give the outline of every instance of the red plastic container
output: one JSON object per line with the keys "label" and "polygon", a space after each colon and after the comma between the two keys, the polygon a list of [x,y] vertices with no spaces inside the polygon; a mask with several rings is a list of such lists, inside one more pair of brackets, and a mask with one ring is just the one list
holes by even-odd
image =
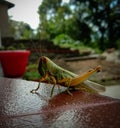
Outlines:
{"label": "red plastic container", "polygon": [[12,78],[19,77],[23,76],[26,70],[26,67],[28,63],[28,59],[30,54],[30,51],[28,50],[8,50],[4,51],[0,51],[0,59],[3,71],[5,77],[10,77]]}

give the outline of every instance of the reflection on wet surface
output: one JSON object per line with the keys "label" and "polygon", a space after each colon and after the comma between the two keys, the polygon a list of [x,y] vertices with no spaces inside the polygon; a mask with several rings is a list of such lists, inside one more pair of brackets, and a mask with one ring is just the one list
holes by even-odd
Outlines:
{"label": "reflection on wet surface", "polygon": [[[18,79],[10,79],[0,78],[0,128],[15,128],[27,127],[32,128],[49,127],[53,128],[54,127],[60,128],[62,127],[69,128],[78,128],[80,127],[85,128],[90,127],[88,128],[93,128],[116,127],[120,126],[120,100],[104,96],[92,94],[86,92],[78,91],[73,91],[73,96],[69,95],[65,92],[63,92],[59,93],[57,86],[55,89],[54,96],[51,100],[50,98],[50,94],[52,87],[51,85],[42,83],[40,88],[38,91],[38,93],[34,94],[30,93],[31,90],[36,87],[38,83],[36,82],[26,81]],[[65,88],[61,88],[61,92],[65,90]]]}

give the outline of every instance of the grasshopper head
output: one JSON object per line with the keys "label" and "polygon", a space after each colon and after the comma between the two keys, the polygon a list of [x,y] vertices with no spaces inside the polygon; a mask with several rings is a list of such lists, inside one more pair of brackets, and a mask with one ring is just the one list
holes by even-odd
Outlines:
{"label": "grasshopper head", "polygon": [[38,70],[41,76],[43,76],[47,74],[51,74],[51,75],[56,73],[56,71],[61,67],[58,66],[47,57],[43,56],[41,57],[40,58],[38,68]]}

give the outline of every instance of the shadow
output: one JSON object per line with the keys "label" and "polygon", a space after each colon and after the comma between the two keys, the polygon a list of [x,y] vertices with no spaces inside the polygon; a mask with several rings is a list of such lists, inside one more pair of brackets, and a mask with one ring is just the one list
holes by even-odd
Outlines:
{"label": "shadow", "polygon": [[[81,126],[81,127],[85,126],[89,126],[93,125],[97,127],[102,126],[100,125],[107,126],[111,124],[114,119],[113,117],[115,116],[120,119],[120,117],[116,114],[119,113],[120,113],[118,107],[119,109],[120,104],[120,100],[107,97],[97,94],[92,94],[87,92],[79,91],[72,91],[73,96],[69,95],[66,91],[56,95],[51,99],[49,101],[47,105],[42,107],[43,108],[39,111],[45,114],[41,116],[43,117],[42,118],[43,124],[48,124],[52,127],[57,127],[60,125],[62,126],[60,127],[65,127],[66,125],[70,127],[76,127]],[[114,122],[113,125],[117,126],[116,122]]]}
{"label": "shadow", "polygon": [[42,99],[40,100],[43,100],[47,102],[49,102],[49,99],[47,97],[40,95],[41,94],[37,92],[33,93],[35,94],[40,98]]}

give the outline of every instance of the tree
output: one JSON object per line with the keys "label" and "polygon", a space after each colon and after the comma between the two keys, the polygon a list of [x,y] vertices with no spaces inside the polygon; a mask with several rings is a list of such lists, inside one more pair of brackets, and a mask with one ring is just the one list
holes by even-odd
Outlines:
{"label": "tree", "polygon": [[[118,0],[106,0],[108,1],[102,0],[71,0],[71,2],[76,8],[76,12],[77,16],[76,19],[78,19],[83,22],[88,24],[93,30],[93,32],[96,28],[99,38],[100,38],[99,43],[100,48],[104,50],[106,48],[112,47],[116,47],[116,46],[115,42],[119,39],[120,35],[120,4]],[[107,39],[107,43],[106,41]]]}
{"label": "tree", "polygon": [[9,22],[10,26],[10,30],[11,36],[15,38],[16,39],[28,39],[34,37],[33,29],[30,27],[30,25],[21,21],[22,22],[15,21],[10,18]]}
{"label": "tree", "polygon": [[[67,3],[63,3],[62,0],[55,1],[53,0],[50,4],[49,0],[44,0],[40,6],[39,8],[40,20],[41,22],[39,28],[41,32],[41,38],[45,38],[50,39],[50,40],[54,38],[58,35],[63,33],[68,35],[72,37],[73,39],[78,40],[84,40],[84,41],[90,38],[90,30],[88,25],[84,23],[79,22],[79,20],[77,20],[74,18],[75,16],[69,4]],[[84,33],[86,30],[88,34],[84,34]],[[82,23],[84,26],[84,27],[81,25]]]}
{"label": "tree", "polygon": [[54,16],[52,15],[56,15],[57,8],[60,6],[61,2],[61,0],[51,0],[49,3],[49,0],[43,0],[41,6],[40,4],[38,12],[40,15],[40,23],[39,27],[41,34],[41,38],[50,38],[48,37],[49,35],[47,33],[49,24],[48,20]]}
{"label": "tree", "polygon": [[40,6],[39,5],[39,10],[38,12],[40,16],[40,24],[38,29],[40,33],[40,37],[45,39],[49,39],[50,40],[54,38],[58,35],[63,33],[69,36],[75,40],[79,40],[83,42],[84,42],[85,45],[90,45],[92,41],[96,42],[98,44],[94,46],[99,46],[99,48],[103,50],[107,48],[116,47],[117,47],[117,43],[116,45],[117,40],[120,40],[120,4],[118,0],[106,0],[108,1],[102,0],[71,0],[70,4],[68,3],[63,3],[62,0],[51,0],[51,2],[48,1],[50,0],[44,0]]}

